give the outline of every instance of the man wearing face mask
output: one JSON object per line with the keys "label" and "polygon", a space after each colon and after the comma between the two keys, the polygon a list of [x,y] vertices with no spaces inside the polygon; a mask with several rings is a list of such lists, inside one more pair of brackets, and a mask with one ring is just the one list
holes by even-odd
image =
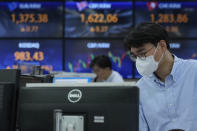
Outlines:
{"label": "man wearing face mask", "polygon": [[169,40],[168,35],[164,28],[158,24],[146,22],[139,25],[132,31],[129,34],[125,39],[125,44],[131,52],[131,56],[132,60],[136,59],[136,66],[138,71],[143,77],[137,82],[137,86],[140,88],[139,125],[139,131],[168,131],[172,130],[195,131],[197,130],[197,64],[197,60],[184,60],[177,57],[169,51]]}

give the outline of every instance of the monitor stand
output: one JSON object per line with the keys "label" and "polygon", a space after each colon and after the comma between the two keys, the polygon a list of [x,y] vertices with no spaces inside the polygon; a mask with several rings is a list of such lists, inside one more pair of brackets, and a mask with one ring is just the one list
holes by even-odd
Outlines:
{"label": "monitor stand", "polygon": [[54,131],[84,131],[84,117],[85,117],[84,115],[76,114],[76,115],[72,113],[73,114],[63,114],[63,111],[60,109],[55,109],[54,112]]}

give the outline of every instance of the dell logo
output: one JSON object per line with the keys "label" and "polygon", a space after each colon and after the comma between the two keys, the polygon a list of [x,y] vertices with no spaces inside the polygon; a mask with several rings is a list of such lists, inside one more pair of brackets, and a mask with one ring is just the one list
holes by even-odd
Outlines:
{"label": "dell logo", "polygon": [[68,94],[68,98],[69,102],[74,103],[78,102],[82,97],[82,92],[78,89],[75,89],[71,90]]}

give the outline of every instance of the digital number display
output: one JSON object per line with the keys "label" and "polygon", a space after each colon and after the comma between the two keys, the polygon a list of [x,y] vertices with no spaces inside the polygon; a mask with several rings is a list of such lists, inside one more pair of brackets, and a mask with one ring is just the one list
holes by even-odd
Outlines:
{"label": "digital number display", "polygon": [[33,23],[37,24],[38,23],[48,23],[48,14],[39,14],[41,13],[36,14],[30,13],[31,14],[26,13],[22,13],[18,14],[17,15],[13,13],[11,16],[12,18],[12,22],[16,24],[16,25],[20,24]]}
{"label": "digital number display", "polygon": [[153,1],[151,2],[139,1],[137,2],[136,3],[136,24],[138,24],[145,21],[149,21],[157,23],[163,25],[168,32],[170,37],[178,38],[179,37],[192,38],[197,37],[196,32],[197,34],[197,25],[196,27],[197,18],[195,17],[197,12],[197,2],[192,1],[178,2],[177,1],[169,2],[163,1],[165,2],[157,2]]}
{"label": "digital number display", "polygon": [[[26,65],[33,66],[37,65],[41,66],[41,68],[46,70],[47,71],[62,70],[62,41],[60,40],[0,40],[0,46],[1,44],[0,53],[0,57],[1,61],[0,66],[1,69],[15,69],[22,65]],[[7,46],[2,46],[2,45],[6,45]]]}
{"label": "digital number display", "polygon": [[108,15],[102,14],[91,14],[87,16],[87,17],[86,19],[85,14],[81,14],[81,22],[86,24],[95,23],[104,23],[102,24],[107,23],[118,23],[118,18],[117,14],[106,14]]}
{"label": "digital number display", "polygon": [[[117,71],[125,78],[132,78],[132,61],[131,61],[127,52],[125,52],[123,45],[123,41],[119,40],[68,40],[66,41],[65,52],[66,53],[65,56],[66,56],[65,61],[65,68],[67,72],[92,72],[91,68],[89,67],[91,62],[91,60],[93,60],[95,56],[99,55],[103,55],[103,54],[107,56],[111,59],[112,64],[112,68]],[[69,54],[73,54],[73,52],[76,52],[75,55],[71,55]]]}
{"label": "digital number display", "polygon": [[15,51],[14,53],[15,61],[21,60],[22,61],[43,61],[44,59],[44,52],[42,51],[37,51],[32,53],[29,51]]}
{"label": "digital number display", "polygon": [[181,24],[188,23],[189,19],[188,14],[184,13],[186,14],[166,14],[160,13],[158,14],[150,14],[151,20],[152,22],[164,24],[164,23]]}
{"label": "digital number display", "polygon": [[0,33],[0,37],[62,37],[63,33],[62,28],[63,28],[62,19],[62,14],[63,16],[62,9],[62,3],[60,2],[0,2],[0,28],[1,32]]}
{"label": "digital number display", "polygon": [[124,37],[130,30],[132,26],[132,18],[133,14],[132,7],[132,2],[121,1],[119,2],[110,1],[106,2],[90,2],[84,1],[78,2],[68,1],[65,3],[66,17],[66,22],[65,33],[66,37],[71,37],[69,38],[78,37]]}

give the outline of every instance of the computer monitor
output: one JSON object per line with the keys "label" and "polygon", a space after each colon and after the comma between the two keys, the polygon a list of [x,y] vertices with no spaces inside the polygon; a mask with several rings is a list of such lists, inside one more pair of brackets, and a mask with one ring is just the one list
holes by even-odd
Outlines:
{"label": "computer monitor", "polygon": [[139,92],[138,88],[134,86],[130,83],[95,83],[83,84],[78,84],[67,85],[57,84],[27,84],[27,87],[22,89],[20,96],[20,118],[19,116],[20,124],[20,131],[55,131],[54,128],[55,128],[59,131],[58,128],[61,128],[65,131],[68,129],[74,131],[134,131],[138,131],[138,116],[139,96]]}
{"label": "computer monitor", "polygon": [[53,79],[53,83],[88,83],[93,82],[96,76],[94,73],[84,73],[68,72],[61,72],[61,73],[54,75]]}
{"label": "computer monitor", "polygon": [[16,99],[15,88],[15,84],[13,83],[0,83],[0,131],[15,131],[16,117]]}
{"label": "computer monitor", "polygon": [[[20,70],[14,69],[0,69],[0,106],[0,131],[15,131],[16,125],[17,107],[18,98],[19,86],[20,74]],[[8,84],[9,83],[11,84]]]}
{"label": "computer monitor", "polygon": [[197,10],[197,4],[196,0],[135,0],[135,24],[137,25],[145,21],[148,21],[160,24],[165,28],[171,38],[196,38],[197,28],[196,24],[197,20],[196,16]]}
{"label": "computer monitor", "polygon": [[56,38],[60,38],[62,37],[63,27],[62,19],[63,20],[62,2],[59,0],[53,0],[55,1],[50,0],[44,1],[40,0],[34,1],[36,0],[20,0],[16,1],[10,0],[3,2],[1,0],[0,5],[0,33],[0,37],[7,38],[13,37],[16,38],[16,37],[21,38],[30,38],[30,37],[34,39],[35,37],[40,38],[47,38],[51,37]]}
{"label": "computer monitor", "polygon": [[[118,72],[122,75],[122,77],[126,79],[130,79],[133,78],[132,71],[132,67],[133,63],[130,59],[129,54],[124,48],[123,40],[121,39],[115,39],[111,40],[103,39],[68,39],[66,40],[65,51],[65,70],[66,72],[91,73],[92,69],[90,68],[90,64],[93,59],[97,56],[100,55],[105,55],[109,57],[111,61],[112,65],[112,69]],[[75,52],[75,55],[71,55],[69,54],[74,54],[72,53]]]}
{"label": "computer monitor", "polygon": [[19,84],[19,82],[20,70],[16,69],[0,69],[0,82],[7,82]]}
{"label": "computer monitor", "polygon": [[0,51],[0,58],[1,62],[0,65],[0,69],[16,69],[16,68],[21,70],[21,74],[34,74],[33,71],[34,73],[33,67],[37,66],[41,66],[41,69],[45,70],[47,72],[54,71],[58,71],[62,70],[62,40],[48,39],[3,39],[1,40],[0,41],[0,45],[7,45],[5,46],[1,46]]}
{"label": "computer monitor", "polygon": [[77,37],[86,38],[96,38],[94,37],[101,38],[121,38],[125,37],[130,30],[133,25],[133,4],[132,0],[66,0],[65,3],[65,37],[70,38],[79,38]]}

